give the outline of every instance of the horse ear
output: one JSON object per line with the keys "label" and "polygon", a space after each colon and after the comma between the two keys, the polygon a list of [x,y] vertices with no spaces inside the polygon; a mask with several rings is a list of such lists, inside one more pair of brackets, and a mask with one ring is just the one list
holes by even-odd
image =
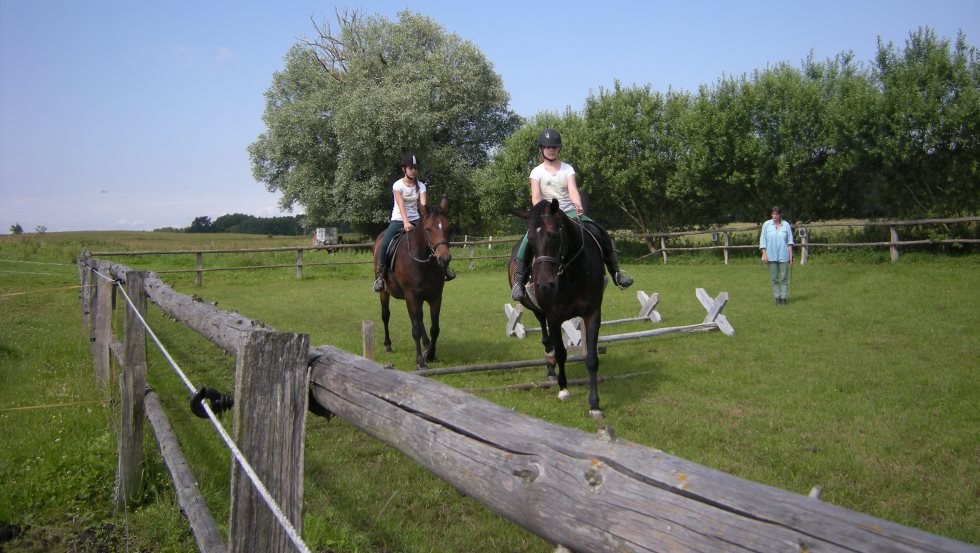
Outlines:
{"label": "horse ear", "polygon": [[553,197],[550,208],[556,212],[560,211],[558,199]]}
{"label": "horse ear", "polygon": [[440,208],[443,212],[447,211],[449,203],[447,196],[443,196],[439,204]]}
{"label": "horse ear", "polygon": [[524,219],[528,219],[530,211],[526,209],[514,209],[509,212],[514,215]]}

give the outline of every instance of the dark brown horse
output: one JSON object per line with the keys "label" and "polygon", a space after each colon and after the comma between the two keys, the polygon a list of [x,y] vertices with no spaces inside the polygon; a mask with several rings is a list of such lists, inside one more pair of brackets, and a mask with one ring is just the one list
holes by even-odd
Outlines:
{"label": "dark brown horse", "polygon": [[[449,222],[445,213],[448,207],[448,199],[443,197],[438,206],[420,206],[420,220],[416,229],[396,238],[398,243],[385,278],[385,290],[380,293],[381,311],[385,334],[384,343],[386,352],[392,352],[389,330],[390,309],[389,297],[405,300],[412,327],[412,332],[416,348],[416,370],[426,368],[426,361],[436,361],[436,343],[440,332],[439,317],[445,280],[445,268],[451,260],[448,241]],[[426,333],[423,315],[423,305],[426,301],[429,305],[430,315],[430,334]],[[377,237],[374,247],[374,262],[377,267],[381,239],[384,233]]]}
{"label": "dark brown horse", "polygon": [[[587,228],[561,211],[556,200],[539,202],[528,212],[528,246],[534,255],[529,273],[528,293],[521,303],[535,314],[541,326],[549,378],[553,378],[556,363],[558,368],[559,399],[564,400],[569,397],[565,367],[567,352],[562,336],[561,324],[575,317],[582,317],[586,349],[586,365],[589,376],[589,416],[603,419],[597,388],[598,358],[597,346],[605,281],[605,269],[602,252],[598,242]],[[510,286],[514,284],[515,265],[512,253],[508,274]]]}

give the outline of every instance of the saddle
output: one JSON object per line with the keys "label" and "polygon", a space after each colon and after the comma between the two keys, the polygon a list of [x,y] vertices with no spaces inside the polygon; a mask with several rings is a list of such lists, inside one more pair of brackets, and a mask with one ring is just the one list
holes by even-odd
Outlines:
{"label": "saddle", "polygon": [[384,253],[386,264],[386,272],[390,272],[393,268],[396,257],[395,255],[400,243],[407,233],[402,228],[391,240],[387,249]]}

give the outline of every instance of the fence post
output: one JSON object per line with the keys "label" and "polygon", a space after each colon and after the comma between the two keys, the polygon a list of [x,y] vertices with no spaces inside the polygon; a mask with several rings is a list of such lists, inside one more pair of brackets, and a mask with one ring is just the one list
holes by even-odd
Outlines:
{"label": "fence post", "polygon": [[124,363],[119,374],[120,402],[120,425],[117,448],[118,459],[115,486],[115,506],[117,511],[125,509],[128,501],[138,499],[141,489],[143,450],[143,424],[145,412],[146,370],[145,330],[140,318],[146,314],[145,272],[129,271],[125,277],[125,290],[132,304],[125,307]]}
{"label": "fence post", "polygon": [[808,243],[808,231],[805,226],[801,226],[799,233],[801,240],[801,266],[805,266],[807,262],[809,250]]}
{"label": "fence post", "polygon": [[196,266],[195,287],[201,287],[203,280],[203,252],[196,252]]}
{"label": "fence post", "polygon": [[890,248],[891,260],[893,263],[897,261],[899,256],[899,250],[897,244],[899,237],[897,231],[897,227],[893,226],[890,226],[890,240],[891,244]]}
{"label": "fence post", "polygon": [[[475,244],[469,244],[469,268],[471,271],[474,269],[475,257],[475,251],[476,247]],[[464,238],[464,247],[466,247],[467,238]]]}
{"label": "fence post", "polygon": [[727,230],[723,234],[723,243],[724,261],[725,265],[729,265],[729,254],[730,238],[730,234]]}
{"label": "fence post", "polygon": [[[242,453],[295,530],[301,534],[302,521],[305,422],[309,396],[308,369],[309,335],[280,333],[269,331],[253,331],[246,336],[236,362],[233,438]],[[291,552],[295,550],[285,530],[277,521],[238,462],[233,458],[228,553],[265,552]]]}
{"label": "fence post", "polygon": [[666,246],[666,236],[660,236],[661,250],[664,264],[667,264],[668,260],[668,256]]}
{"label": "fence post", "polygon": [[296,249],[296,280],[302,280],[303,276],[303,249]]}
{"label": "fence post", "polygon": [[[115,289],[114,282],[108,278],[104,278],[93,272],[89,279],[96,280],[92,310],[94,312],[91,339],[93,360],[96,382],[100,387],[105,388],[110,384],[110,345],[112,334],[112,326]],[[111,265],[109,261],[97,261],[94,270],[109,278]]]}
{"label": "fence post", "polygon": [[92,311],[91,299],[93,295],[91,288],[91,282],[92,272],[89,267],[90,257],[88,251],[83,251],[78,260],[78,267],[80,283],[80,296],[82,321],[87,330],[91,330],[92,320]]}

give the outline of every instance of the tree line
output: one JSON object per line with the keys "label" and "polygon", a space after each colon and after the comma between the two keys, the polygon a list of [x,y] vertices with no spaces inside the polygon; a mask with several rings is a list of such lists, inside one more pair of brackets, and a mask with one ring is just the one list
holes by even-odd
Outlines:
{"label": "tree line", "polygon": [[394,21],[347,12],[338,15],[336,30],[326,23],[316,26],[316,39],[299,41],[287,54],[285,68],[273,76],[264,117],[267,129],[249,148],[254,176],[271,191],[282,191],[283,206],[303,205],[309,222],[343,221],[357,228],[375,228],[386,221],[392,205],[391,190],[400,153],[411,151],[421,156],[423,180],[430,180],[429,197],[449,196],[457,229],[476,235],[515,228],[511,210],[528,207],[528,174],[537,161],[535,138],[543,127],[556,127],[564,137],[563,159],[576,167],[581,188],[590,194],[590,215],[609,226],[651,232],[763,219],[774,204],[795,221],[853,218],[905,218],[946,217],[977,213],[980,202],[980,55],[961,32],[952,42],[926,27],[911,32],[903,48],[879,40],[875,59],[863,64],[848,51],[821,62],[811,56],[798,67],[782,63],[698,87],[698,91],[656,91],[647,86],[621,86],[591,94],[580,111],[544,112],[526,120],[510,111],[502,81],[479,49],[426,17],[405,11]]}
{"label": "tree line", "polygon": [[155,229],[155,231],[199,233],[235,233],[292,236],[303,235],[308,233],[303,215],[264,218],[245,214],[236,213],[222,215],[212,221],[209,216],[197,216],[187,228],[165,228]]}

